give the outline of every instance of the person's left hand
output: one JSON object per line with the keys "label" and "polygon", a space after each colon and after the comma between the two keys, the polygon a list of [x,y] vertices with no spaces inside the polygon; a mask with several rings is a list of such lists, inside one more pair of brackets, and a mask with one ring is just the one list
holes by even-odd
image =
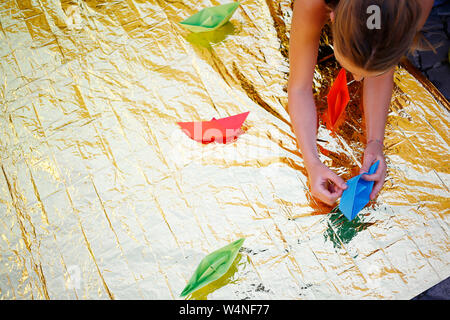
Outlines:
{"label": "person's left hand", "polygon": [[362,175],[362,178],[367,181],[375,181],[372,191],[370,195],[370,200],[374,200],[381,189],[385,181],[387,167],[383,151],[383,146],[382,142],[377,140],[373,140],[368,143],[365,149],[362,168],[360,170],[360,174],[368,172],[370,167],[378,160],[380,161],[377,171],[373,174],[369,175]]}

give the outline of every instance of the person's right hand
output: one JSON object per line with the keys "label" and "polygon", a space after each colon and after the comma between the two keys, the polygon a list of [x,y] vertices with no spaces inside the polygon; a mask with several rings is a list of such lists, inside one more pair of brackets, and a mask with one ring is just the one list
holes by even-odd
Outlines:
{"label": "person's right hand", "polygon": [[322,162],[318,161],[310,165],[307,169],[309,177],[311,190],[312,195],[330,206],[333,205],[347,187],[346,182],[325,165]]}

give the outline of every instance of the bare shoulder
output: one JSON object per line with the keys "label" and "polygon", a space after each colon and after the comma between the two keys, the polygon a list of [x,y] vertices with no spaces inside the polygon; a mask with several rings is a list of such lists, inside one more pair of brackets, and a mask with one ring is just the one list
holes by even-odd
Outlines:
{"label": "bare shoulder", "polygon": [[433,7],[435,0],[423,0],[420,2],[430,7]]}
{"label": "bare shoulder", "polygon": [[429,15],[434,4],[435,0],[420,0],[419,2],[422,8],[422,14],[418,27],[419,31],[422,28],[426,21]]}
{"label": "bare shoulder", "polygon": [[435,1],[436,0],[420,0],[419,2],[422,7],[423,12],[427,14],[428,17],[429,12],[433,6]]}
{"label": "bare shoulder", "polygon": [[327,16],[327,7],[324,0],[295,0],[292,21],[292,25],[290,33],[289,48],[290,71],[288,88],[289,92],[298,90],[305,91],[311,91],[312,80],[316,63],[320,36],[322,27],[326,20]]}
{"label": "bare shoulder", "polygon": [[328,8],[324,0],[295,0],[294,4],[293,17],[293,28],[300,28],[304,31],[310,30],[313,34],[317,33],[317,29],[321,29],[328,16]]}
{"label": "bare shoulder", "polygon": [[317,13],[321,13],[327,10],[327,6],[326,5],[325,0],[295,0],[294,4],[294,8],[299,8],[306,14]]}

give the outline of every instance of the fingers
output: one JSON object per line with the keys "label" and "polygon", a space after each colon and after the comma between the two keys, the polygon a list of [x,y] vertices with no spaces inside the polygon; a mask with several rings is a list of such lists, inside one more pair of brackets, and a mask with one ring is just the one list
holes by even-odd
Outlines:
{"label": "fingers", "polygon": [[376,158],[374,155],[370,154],[364,157],[364,159],[363,164],[360,170],[360,174],[368,172],[372,164],[375,162]]}
{"label": "fingers", "polygon": [[332,171],[330,169],[327,176],[339,189],[345,190],[348,187],[344,180]]}
{"label": "fingers", "polygon": [[328,187],[328,182],[324,181],[320,183],[312,188],[312,195],[316,198],[329,205],[333,205],[339,197],[341,197],[343,192],[342,188],[338,187],[339,186],[332,185]]}
{"label": "fingers", "polygon": [[381,180],[383,176],[383,172],[382,168],[378,168],[377,172],[371,175],[362,175],[362,178],[367,181],[377,181]]}
{"label": "fingers", "polygon": [[382,188],[384,184],[386,176],[386,165],[384,161],[382,161],[378,169],[374,174],[370,175],[363,175],[362,178],[367,181],[375,181],[372,191],[370,195],[370,200],[371,200],[375,199],[377,195]]}
{"label": "fingers", "polygon": [[384,178],[381,180],[377,181],[374,185],[374,186],[370,195],[370,200],[374,200],[379,192],[382,188],[384,183]]}
{"label": "fingers", "polygon": [[342,194],[342,191],[333,193],[323,188],[324,189],[319,190],[315,192],[313,190],[312,195],[328,205],[332,206],[336,201]]}
{"label": "fingers", "polygon": [[[387,168],[384,159],[380,159],[381,160],[377,170],[376,172],[370,175],[366,174],[362,175],[362,178],[367,181],[379,181],[382,180],[383,182],[386,174],[386,170]],[[378,159],[374,159],[377,160],[379,160]]]}
{"label": "fingers", "polygon": [[310,174],[311,188],[311,192],[314,197],[329,205],[333,205],[338,198],[342,196],[343,190],[347,189],[347,186],[344,180],[337,175],[325,165],[321,164],[320,166],[314,167]]}

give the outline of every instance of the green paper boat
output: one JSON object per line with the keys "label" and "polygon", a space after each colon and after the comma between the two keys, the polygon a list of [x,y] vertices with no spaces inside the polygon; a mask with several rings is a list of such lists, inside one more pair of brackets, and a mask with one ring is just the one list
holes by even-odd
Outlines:
{"label": "green paper boat", "polygon": [[205,8],[201,10],[195,14],[184,20],[178,23],[187,29],[193,32],[204,32],[211,31],[215,30],[225,24],[231,17],[240,4],[239,2],[230,2],[232,3]]}
{"label": "green paper boat", "polygon": [[226,246],[215,251],[209,254],[203,258],[186,286],[180,295],[181,298],[193,292],[218,279],[226,273],[231,266],[237,255],[245,239],[244,237],[231,243]]}

